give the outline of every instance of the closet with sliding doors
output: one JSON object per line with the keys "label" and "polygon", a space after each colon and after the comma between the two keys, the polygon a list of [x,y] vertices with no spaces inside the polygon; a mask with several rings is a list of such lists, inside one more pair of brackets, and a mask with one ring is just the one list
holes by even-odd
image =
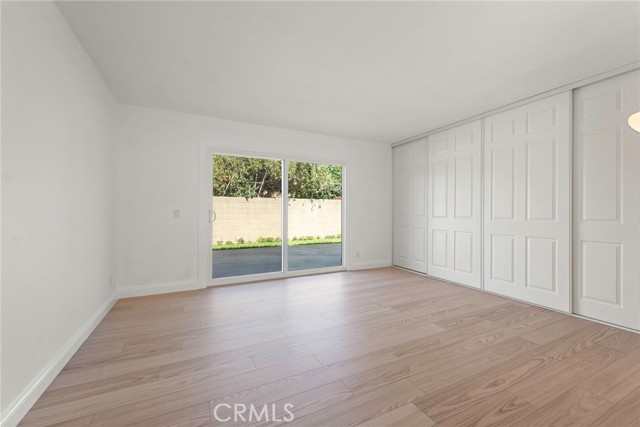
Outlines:
{"label": "closet with sliding doors", "polygon": [[571,313],[640,331],[640,134],[627,124],[628,116],[640,110],[640,70],[635,70],[498,112],[394,148],[394,264],[438,278],[561,311]]}

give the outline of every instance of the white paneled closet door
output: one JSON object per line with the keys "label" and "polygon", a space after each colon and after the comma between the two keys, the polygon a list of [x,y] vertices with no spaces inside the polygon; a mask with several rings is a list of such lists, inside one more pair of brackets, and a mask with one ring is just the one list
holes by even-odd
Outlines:
{"label": "white paneled closet door", "polygon": [[489,291],[558,310],[570,312],[571,270],[571,224],[570,220],[571,198],[571,92],[566,92],[497,114],[485,119],[484,214],[484,288]]}
{"label": "white paneled closet door", "polygon": [[574,313],[635,329],[640,329],[640,134],[632,130],[627,124],[627,117],[640,109],[640,71],[635,71],[578,89],[574,94],[574,291]]}
{"label": "white paneled closet door", "polygon": [[481,288],[481,235],[482,231],[481,212],[481,120],[477,121],[429,136],[429,203],[428,240],[430,244],[428,255],[428,275],[474,287]]}
{"label": "white paneled closet door", "polygon": [[393,261],[395,265],[427,274],[427,145],[426,140],[422,139],[394,148],[394,206]]}

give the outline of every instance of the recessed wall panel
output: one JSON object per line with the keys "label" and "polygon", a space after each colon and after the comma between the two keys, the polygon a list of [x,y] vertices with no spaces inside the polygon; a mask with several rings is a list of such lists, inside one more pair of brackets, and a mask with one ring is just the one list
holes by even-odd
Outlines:
{"label": "recessed wall panel", "polygon": [[425,166],[417,166],[412,169],[412,195],[411,199],[412,205],[412,214],[414,215],[421,216],[425,214],[425,187],[426,183],[425,170]]}
{"label": "recessed wall panel", "polygon": [[414,260],[421,261],[425,261],[425,250],[426,246],[425,237],[425,229],[417,227],[413,229],[411,234],[412,238],[412,255]]}
{"label": "recessed wall panel", "polygon": [[582,188],[583,212],[583,220],[612,221],[618,221],[620,208],[620,191],[621,133],[619,127],[602,131],[586,133],[582,137],[582,173],[581,180],[583,184]]}
{"label": "recessed wall panel", "polygon": [[557,110],[555,106],[551,108],[547,108],[540,111],[528,112],[526,116],[527,126],[527,133],[532,133],[556,127],[557,125]]}
{"label": "recessed wall panel", "polygon": [[515,188],[515,166],[514,149],[508,148],[509,149],[493,150],[491,154],[491,217],[494,219],[513,219],[515,209],[514,205],[515,201],[514,186]]}
{"label": "recessed wall panel", "polygon": [[416,162],[420,163],[425,161],[427,157],[427,145],[425,144],[421,144],[410,148],[411,158],[411,159],[414,163]]}
{"label": "recessed wall panel", "polygon": [[457,231],[454,234],[454,270],[457,271],[467,273],[472,273],[473,269],[473,233]]}
{"label": "recessed wall panel", "polygon": [[556,239],[531,237],[527,237],[526,242],[526,286],[537,289],[552,292],[556,292],[556,268],[557,262],[556,243]]}
{"label": "recessed wall panel", "polygon": [[448,232],[444,230],[432,230],[432,261],[433,265],[439,267],[443,268],[447,268],[447,244]]}
{"label": "recessed wall panel", "polygon": [[464,149],[472,146],[474,142],[474,135],[473,131],[468,131],[460,133],[456,133],[455,138],[455,149],[458,150]]}
{"label": "recessed wall panel", "polygon": [[433,217],[438,217],[440,218],[447,217],[447,211],[448,167],[447,161],[439,161],[432,164],[432,175],[433,179],[432,184]]}
{"label": "recessed wall panel", "polygon": [[556,216],[555,212],[556,208],[556,140],[550,140],[547,141],[527,143],[527,150],[526,202],[527,220],[553,220]]}
{"label": "recessed wall panel", "polygon": [[491,235],[491,278],[505,282],[513,283],[515,279],[515,236],[509,235]]}
{"label": "recessed wall panel", "polygon": [[494,142],[509,138],[515,136],[516,126],[514,117],[510,119],[496,123],[492,123],[491,128],[491,134],[492,136],[491,141]]}
{"label": "recessed wall panel", "polygon": [[397,172],[396,176],[397,182],[395,187],[400,190],[397,193],[397,203],[398,215],[403,216],[409,216],[411,212],[411,203],[410,192],[406,190],[411,188],[410,172],[408,168],[407,169],[403,169]]}
{"label": "recessed wall panel", "polygon": [[446,153],[448,150],[448,139],[441,139],[431,142],[432,146],[432,153],[435,155]]}
{"label": "recessed wall panel", "polygon": [[454,193],[454,210],[456,218],[471,218],[473,215],[473,159],[470,155],[469,157],[461,157],[455,158],[455,174]]}
{"label": "recessed wall panel", "polygon": [[583,113],[582,118],[583,121],[588,121],[600,118],[620,112],[622,108],[622,95],[621,90],[617,90],[606,93],[586,99],[582,100],[582,109]]}
{"label": "recessed wall panel", "polygon": [[594,300],[602,303],[606,303],[616,305],[620,305],[621,256],[622,244],[587,241],[582,241],[582,261],[581,288],[582,298]]}
{"label": "recessed wall panel", "polygon": [[396,253],[395,255],[401,258],[408,258],[410,249],[411,248],[410,243],[411,242],[410,237],[410,231],[408,227],[397,227],[396,231],[397,235],[397,244],[395,249]]}

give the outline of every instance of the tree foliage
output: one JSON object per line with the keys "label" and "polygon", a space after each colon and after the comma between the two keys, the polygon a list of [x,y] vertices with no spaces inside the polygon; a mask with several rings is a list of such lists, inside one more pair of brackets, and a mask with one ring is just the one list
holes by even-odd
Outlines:
{"label": "tree foliage", "polygon": [[[276,160],[220,155],[215,155],[213,165],[213,196],[243,197],[247,198],[264,197],[276,197],[281,195],[282,183],[282,161]],[[342,198],[342,167],[338,165],[331,165],[301,162],[289,162],[289,197],[295,199],[299,198],[310,199],[331,199]]]}
{"label": "tree foliage", "polygon": [[301,162],[289,162],[289,177],[288,184],[289,196],[292,198],[315,199],[334,199],[341,198],[342,194],[342,167],[338,165],[331,165]]}
{"label": "tree foliage", "polygon": [[282,162],[278,160],[265,159],[220,155],[215,155],[213,163],[213,184],[214,196],[243,197],[247,198],[262,197],[275,197],[281,194],[281,180]]}

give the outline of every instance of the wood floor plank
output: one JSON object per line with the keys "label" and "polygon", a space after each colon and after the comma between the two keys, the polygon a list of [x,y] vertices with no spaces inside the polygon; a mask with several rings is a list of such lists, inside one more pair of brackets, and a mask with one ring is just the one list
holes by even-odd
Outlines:
{"label": "wood floor plank", "polygon": [[319,367],[297,375],[289,376],[280,380],[264,384],[228,394],[212,399],[211,404],[240,402],[247,405],[252,404],[256,406],[272,403],[276,400],[294,396],[363,371],[378,368],[396,360],[393,356],[383,353],[377,353],[360,357],[328,366]]}
{"label": "wood floor plank", "polygon": [[573,355],[595,344],[605,338],[611,333],[610,328],[599,324],[593,324],[586,327],[565,335],[553,341],[547,343],[538,347],[538,351],[546,354],[556,359],[564,359]]}
{"label": "wood floor plank", "polygon": [[[111,411],[118,413],[118,408],[125,407],[125,417],[129,423],[158,415],[159,410],[170,412],[188,407],[203,401],[207,401],[228,390],[234,388],[239,391],[253,384],[261,384],[281,378],[296,372],[303,372],[320,366],[314,358],[298,360],[271,368],[241,374],[221,380],[207,372],[201,373],[195,372],[190,375],[128,387],[121,390],[111,390],[103,394],[90,396],[57,405],[35,408],[29,412],[25,418],[26,425],[40,426],[62,421],[92,413],[96,414],[91,424],[113,426],[120,421],[115,417],[111,419]],[[147,410],[144,417],[137,418],[133,417],[139,411],[131,411],[127,409],[140,406]],[[150,406],[148,402],[153,402]]]}
{"label": "wood floor plank", "polygon": [[614,404],[603,398],[582,389],[576,387],[564,393],[538,409],[519,420],[522,426],[533,427],[552,427],[589,425],[611,408]]}
{"label": "wood floor plank", "polygon": [[[507,315],[518,312],[523,309],[521,304],[506,302],[505,303],[495,306],[490,311],[485,307],[478,307],[476,310],[468,311],[463,315],[452,319],[437,321],[436,324],[444,329],[457,328],[466,325],[471,325],[485,320],[500,319]],[[533,310],[538,309],[531,307],[523,307],[526,309]]]}
{"label": "wood floor plank", "polygon": [[377,354],[329,367],[323,367],[311,356],[227,379],[172,392],[158,397],[145,400],[96,414],[92,424],[97,425],[112,426],[121,423],[144,419],[151,414],[157,415],[158,410],[173,411],[207,400],[215,404],[222,403],[264,404],[310,390],[337,380],[341,377],[379,365],[383,365],[393,359],[391,355]]}
{"label": "wood floor plank", "polygon": [[409,380],[425,392],[429,392],[441,389],[467,378],[471,377],[479,372],[485,371],[511,359],[530,352],[538,346],[534,344],[516,337],[499,344],[489,346],[485,349],[470,351],[457,355],[454,349],[444,348],[448,351],[443,357],[441,363],[429,369],[409,377]]}
{"label": "wood floor plank", "polygon": [[268,351],[279,349],[292,345],[301,344],[328,337],[327,333],[323,333],[297,337],[288,337],[268,340],[269,338],[257,339],[253,345],[237,347],[237,344],[223,348],[218,345],[203,346],[181,351],[175,351],[158,354],[150,355],[138,360],[134,364],[130,361],[111,361],[104,366],[99,378],[108,378],[128,374],[134,374],[141,369],[141,365],[148,367],[159,367],[180,362],[198,361],[202,358],[208,358],[210,364],[226,364],[240,358],[249,357]]}
{"label": "wood floor plank", "polygon": [[197,362],[178,363],[160,368],[141,369],[134,375],[125,375],[107,378],[54,390],[47,390],[34,406],[34,409],[46,407],[92,396],[99,396],[104,397],[106,393],[114,391],[119,392],[130,387],[144,384],[155,383],[160,380],[175,378],[180,378],[193,373],[205,373],[209,379],[217,378],[221,379],[256,370],[251,358],[238,359],[226,364],[211,364],[205,357]]}
{"label": "wood floor plank", "polygon": [[479,427],[522,426],[522,419],[535,411],[536,407],[505,390],[495,394],[445,419],[436,425],[440,427]]}
{"label": "wood floor plank", "polygon": [[615,404],[607,411],[593,422],[590,426],[609,427],[637,427],[640,423],[640,405],[637,404],[640,402],[640,386],[624,398]]}
{"label": "wood floor plank", "polygon": [[275,426],[283,423],[272,419],[221,423],[210,417],[217,404],[272,405],[277,418],[285,415],[284,403],[293,403],[296,417],[292,424],[308,427],[379,426],[495,426],[590,425],[602,427],[628,427],[640,424],[640,335],[394,268],[386,268],[285,279],[119,300],[21,422],[20,426],[149,427]]}
{"label": "wood floor plank", "polygon": [[573,355],[550,366],[529,379],[526,383],[520,383],[513,386],[508,390],[533,404],[540,407],[548,403],[563,393],[586,379],[608,364],[613,363],[625,354],[616,350],[601,346],[593,346]]}
{"label": "wood floor plank", "polygon": [[47,391],[51,391],[97,380],[102,369],[101,365],[78,370],[62,370],[47,389]]}
{"label": "wood floor plank", "polygon": [[616,361],[604,367],[595,374],[583,382],[578,386],[612,402],[617,402],[621,400],[634,390],[640,386],[640,349],[637,349],[632,352],[624,355]]}
{"label": "wood floor plank", "polygon": [[514,385],[527,382],[527,380],[557,362],[548,356],[532,354],[520,357],[501,364],[476,376],[436,390],[430,390],[428,394],[414,402],[418,408],[422,410],[432,419],[438,423],[442,422],[458,413],[469,409],[505,390]]}
{"label": "wood floor plank", "polygon": [[423,309],[417,309],[399,312],[394,311],[395,315],[383,316],[366,319],[365,321],[336,326],[325,329],[328,333],[335,337],[358,333],[359,334],[375,333],[375,329],[379,328],[383,326],[386,328],[400,328],[415,327],[436,322],[443,319],[453,317],[480,307],[475,303],[470,304],[464,299],[463,302],[447,307],[438,307]]}
{"label": "wood floor plank", "polygon": [[409,403],[363,423],[357,425],[360,427],[430,427],[436,424],[414,405]]}
{"label": "wood floor plank", "polygon": [[390,385],[364,394],[304,417],[297,418],[288,425],[293,427],[298,426],[312,427],[337,426],[349,427],[358,425],[409,403],[416,398],[422,395],[421,391],[408,381],[400,381]]}
{"label": "wood floor plank", "polygon": [[600,344],[620,351],[630,352],[636,349],[640,348],[640,334],[631,332],[616,328],[610,328],[610,333],[597,342]]}
{"label": "wood floor plank", "polygon": [[198,404],[172,412],[163,414],[134,423],[128,424],[128,427],[177,427],[182,426],[187,427],[204,427],[210,425],[212,421],[208,402]]}
{"label": "wood floor plank", "polygon": [[566,316],[558,321],[547,326],[523,335],[522,338],[538,344],[545,344],[563,337],[568,334],[589,326],[593,324],[593,323],[586,320],[568,316]]}
{"label": "wood floor plank", "polygon": [[310,357],[283,363],[279,365],[235,376],[225,379],[184,388],[152,398],[146,397],[141,400],[96,413],[92,422],[92,426],[98,426],[107,427],[131,424],[164,413],[168,413],[189,407],[196,404],[210,401],[222,395],[226,395],[273,382],[320,367],[319,363],[314,358]]}
{"label": "wood floor plank", "polygon": [[[340,381],[336,381],[319,387],[266,404],[267,410],[267,415],[261,414],[260,418],[257,417],[253,420],[248,420],[244,421],[231,419],[222,423],[226,427],[253,427],[257,426],[264,427],[278,426],[283,424],[283,420],[288,419],[290,416],[286,409],[290,411],[294,417],[300,418],[322,410],[349,399],[355,395]],[[218,408],[219,418],[228,418],[232,413],[225,407]],[[210,402],[210,409],[213,415],[216,410],[216,406],[217,402]],[[263,408],[262,404],[257,406],[258,410]],[[285,405],[293,405],[287,406],[285,410]]]}
{"label": "wood floor plank", "polygon": [[386,348],[415,340],[416,335],[421,336],[429,336],[444,331],[444,329],[433,324],[428,324],[426,326],[403,332],[396,333],[391,336],[376,338],[335,349],[322,352],[316,354],[316,358],[324,365],[330,365],[344,360],[348,360],[369,353],[381,351]]}
{"label": "wood floor plank", "polygon": [[[232,340],[282,329],[287,323],[282,321],[276,316],[272,316],[265,318],[251,319],[247,321],[230,324],[203,327],[199,324],[189,328],[165,330],[161,329],[153,332],[146,332],[129,337],[124,340],[124,349],[139,347],[155,342],[166,342],[180,340],[189,343],[194,340],[206,340],[203,345]],[[319,315],[314,315],[310,321],[316,321]]]}
{"label": "wood floor plank", "polygon": [[59,423],[52,424],[48,427],[86,427],[90,426],[94,415],[87,415],[89,416],[80,417],[75,419],[69,420]]}

